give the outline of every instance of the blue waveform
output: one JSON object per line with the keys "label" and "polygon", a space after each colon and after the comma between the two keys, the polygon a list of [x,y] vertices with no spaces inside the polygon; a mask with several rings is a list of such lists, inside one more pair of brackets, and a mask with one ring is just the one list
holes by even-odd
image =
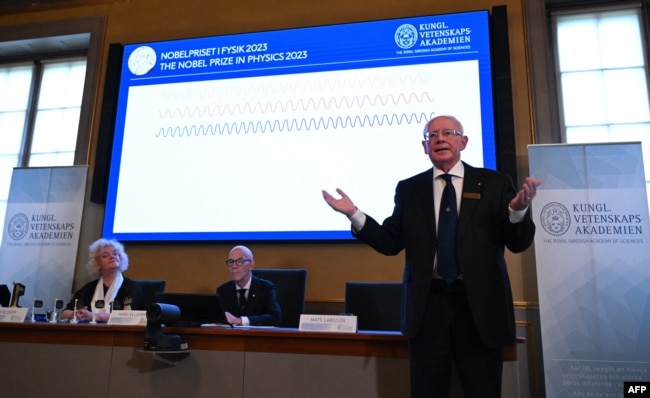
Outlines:
{"label": "blue waveform", "polygon": [[409,114],[375,115],[318,118],[274,120],[207,124],[161,127],[155,137],[160,138],[189,137],[195,136],[245,134],[268,133],[338,129],[376,127],[411,124],[423,124],[432,118],[435,113]]}

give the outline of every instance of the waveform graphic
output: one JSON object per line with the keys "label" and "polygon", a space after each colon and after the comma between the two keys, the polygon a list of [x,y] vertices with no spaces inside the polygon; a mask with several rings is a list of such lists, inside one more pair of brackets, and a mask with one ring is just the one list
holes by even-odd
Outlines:
{"label": "waveform graphic", "polygon": [[408,105],[414,104],[433,103],[435,98],[428,92],[421,92],[420,94],[413,93],[407,94],[401,93],[397,95],[389,94],[378,94],[373,97],[369,95],[344,96],[339,98],[331,97],[327,99],[323,98],[313,99],[315,98],[292,100],[293,99],[250,103],[238,104],[231,104],[197,107],[191,109],[187,107],[183,109],[178,108],[172,109],[167,109],[160,111],[160,118],[164,119],[222,116],[266,114],[306,111],[319,112],[323,110],[363,108],[368,107]]}
{"label": "waveform graphic", "polygon": [[203,124],[195,125],[161,127],[156,135],[157,138],[168,138],[219,135],[270,133],[301,131],[316,131],[323,130],[389,126],[400,125],[422,124],[434,117],[434,113],[423,113],[380,115],[351,116],[341,117],[317,117],[311,118],[259,121],[224,123]]}
{"label": "waveform graphic", "polygon": [[284,80],[264,78],[237,79],[235,84],[216,81],[212,84],[178,85],[179,89],[167,89],[161,92],[160,99],[166,102],[173,102],[202,101],[214,99],[252,98],[261,97],[294,95],[300,93],[356,91],[362,92],[370,90],[374,90],[378,87],[426,87],[435,84],[435,77],[433,73],[407,67],[394,67],[392,68],[379,68],[387,71],[382,74],[369,76],[366,72],[362,75],[349,72],[345,74],[328,72],[310,74],[309,79],[303,79],[298,75],[294,75],[292,79]]}

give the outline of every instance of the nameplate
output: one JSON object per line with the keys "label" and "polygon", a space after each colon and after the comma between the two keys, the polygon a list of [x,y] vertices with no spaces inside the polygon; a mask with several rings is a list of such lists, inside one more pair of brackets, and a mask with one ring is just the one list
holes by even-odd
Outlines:
{"label": "nameplate", "polygon": [[25,322],[29,308],[4,307],[0,309],[0,322],[7,323],[21,323]]}
{"label": "nameplate", "polygon": [[137,325],[146,326],[147,322],[146,311],[121,310],[117,310],[112,312],[107,323],[107,324],[118,325]]}
{"label": "nameplate", "polygon": [[357,333],[357,316],[351,315],[325,315],[303,314],[300,316],[299,331],[335,332],[340,333]]}
{"label": "nameplate", "polygon": [[462,195],[463,198],[471,199],[475,199],[480,200],[481,196],[480,193],[463,192]]}

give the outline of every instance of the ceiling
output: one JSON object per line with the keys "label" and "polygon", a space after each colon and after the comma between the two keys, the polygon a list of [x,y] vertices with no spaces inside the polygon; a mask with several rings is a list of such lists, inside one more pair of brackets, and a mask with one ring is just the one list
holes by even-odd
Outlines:
{"label": "ceiling", "polygon": [[0,41],[0,60],[14,59],[18,59],[31,56],[35,54],[44,55],[50,54],[73,53],[77,53],[88,49],[90,37],[90,33],[82,33],[41,38],[34,38],[22,40],[6,41]]}
{"label": "ceiling", "polygon": [[[5,41],[0,41],[0,61],[24,58],[37,54],[42,55],[68,53],[76,53],[87,50],[89,45],[90,34],[85,33],[75,34],[38,38],[32,38],[23,40]],[[577,0],[544,0],[547,7],[557,7],[571,5],[578,3],[585,3],[585,1]],[[590,0],[588,4],[612,2],[611,0]]]}

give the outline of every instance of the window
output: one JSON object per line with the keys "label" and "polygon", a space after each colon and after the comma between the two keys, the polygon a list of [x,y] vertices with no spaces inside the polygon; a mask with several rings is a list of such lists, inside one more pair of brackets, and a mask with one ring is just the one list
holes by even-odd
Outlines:
{"label": "window", "polygon": [[[4,226],[6,208],[13,167],[74,165],[74,161],[86,70],[86,57],[76,57],[75,58],[37,61],[0,66],[0,151],[0,225]],[[1,228],[0,240],[5,229]]]}
{"label": "window", "polygon": [[[650,110],[643,36],[641,9],[636,7],[623,9],[591,10],[568,13],[557,13],[552,15],[552,24],[555,41],[561,128],[564,142],[571,143],[642,141],[646,179],[650,178]],[[645,181],[650,190],[650,181]]]}

